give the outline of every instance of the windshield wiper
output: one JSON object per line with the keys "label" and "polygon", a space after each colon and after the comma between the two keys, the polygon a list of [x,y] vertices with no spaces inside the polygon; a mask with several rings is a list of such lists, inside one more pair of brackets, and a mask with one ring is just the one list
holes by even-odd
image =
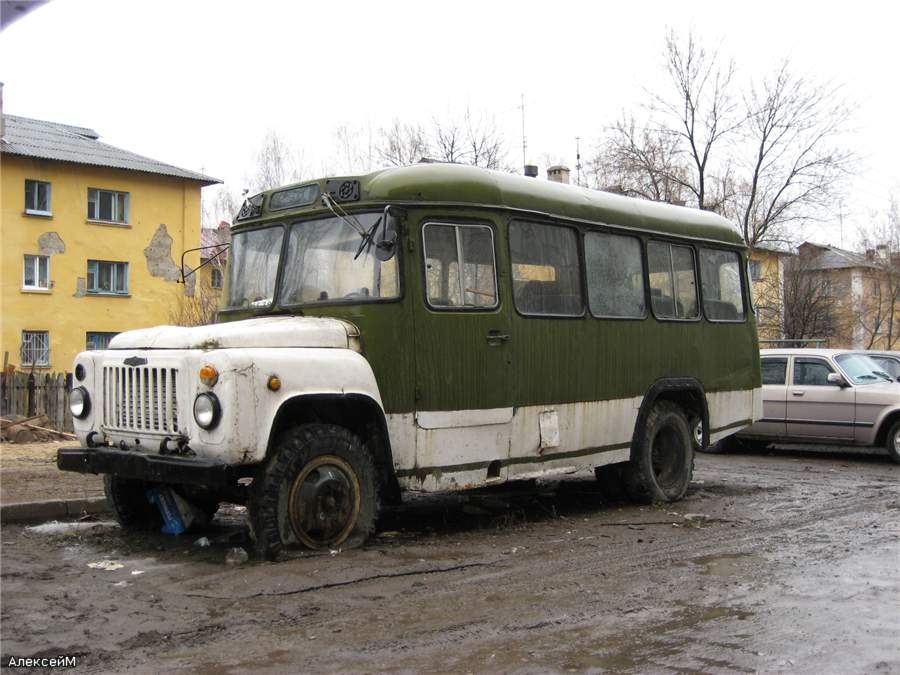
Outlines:
{"label": "windshield wiper", "polygon": [[375,234],[382,220],[380,215],[371,228],[366,233],[362,235],[362,240],[354,256],[353,260],[357,260],[364,250],[368,252],[374,240]]}

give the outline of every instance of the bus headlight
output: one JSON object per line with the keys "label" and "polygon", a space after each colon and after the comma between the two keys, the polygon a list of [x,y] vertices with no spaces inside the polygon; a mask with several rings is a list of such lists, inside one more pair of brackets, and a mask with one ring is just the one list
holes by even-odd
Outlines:
{"label": "bus headlight", "polygon": [[81,419],[86,418],[90,411],[90,397],[87,391],[84,387],[77,387],[70,392],[69,399],[69,407],[74,418]]}
{"label": "bus headlight", "polygon": [[202,393],[197,396],[194,402],[193,409],[194,418],[198,425],[204,429],[208,430],[213,428],[218,424],[221,414],[221,408],[218,399],[214,394],[208,393]]}

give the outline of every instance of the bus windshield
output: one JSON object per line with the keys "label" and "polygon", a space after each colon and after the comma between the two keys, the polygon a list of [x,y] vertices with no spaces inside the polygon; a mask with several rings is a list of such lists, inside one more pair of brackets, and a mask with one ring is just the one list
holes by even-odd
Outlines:
{"label": "bus windshield", "polygon": [[[370,300],[399,297],[398,267],[396,257],[383,263],[376,258],[374,245],[364,245],[359,232],[343,219],[328,217],[295,223],[290,228],[287,251],[279,298],[280,305],[293,305],[342,301],[364,302]],[[381,213],[364,213],[353,216],[365,231],[369,231],[382,215]]]}

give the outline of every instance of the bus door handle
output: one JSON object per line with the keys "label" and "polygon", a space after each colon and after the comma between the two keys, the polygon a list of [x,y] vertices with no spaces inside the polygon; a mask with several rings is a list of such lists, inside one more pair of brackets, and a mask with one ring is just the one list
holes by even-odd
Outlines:
{"label": "bus door handle", "polygon": [[792,390],[792,395],[797,397],[801,397],[804,396],[805,392],[804,390]]}
{"label": "bus door handle", "polygon": [[495,346],[503,342],[507,342],[510,338],[510,335],[506,334],[502,334],[497,331],[491,331],[487,334],[486,339],[489,345]]}

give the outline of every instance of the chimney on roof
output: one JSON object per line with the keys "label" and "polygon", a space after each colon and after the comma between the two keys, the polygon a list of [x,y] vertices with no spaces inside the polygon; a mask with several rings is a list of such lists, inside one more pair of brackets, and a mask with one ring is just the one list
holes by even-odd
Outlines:
{"label": "chimney on roof", "polygon": [[547,177],[549,181],[558,183],[569,184],[570,180],[570,168],[561,165],[558,165],[547,168]]}
{"label": "chimney on roof", "polygon": [[538,167],[535,165],[530,165],[526,164],[524,167],[524,176],[529,177],[535,178],[538,174]]}

